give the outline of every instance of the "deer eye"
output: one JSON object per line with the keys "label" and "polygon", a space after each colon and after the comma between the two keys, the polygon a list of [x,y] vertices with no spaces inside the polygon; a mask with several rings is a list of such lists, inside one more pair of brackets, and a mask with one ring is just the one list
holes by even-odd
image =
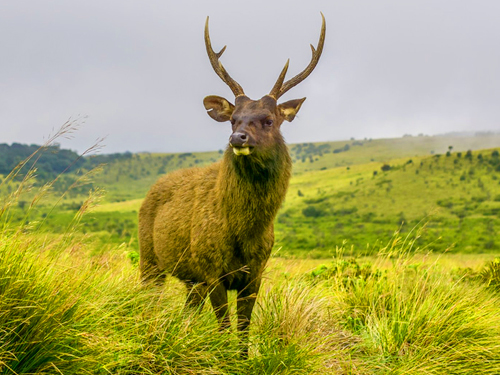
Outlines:
{"label": "deer eye", "polygon": [[272,119],[268,119],[264,121],[264,125],[268,127],[272,126],[273,125],[273,121]]}

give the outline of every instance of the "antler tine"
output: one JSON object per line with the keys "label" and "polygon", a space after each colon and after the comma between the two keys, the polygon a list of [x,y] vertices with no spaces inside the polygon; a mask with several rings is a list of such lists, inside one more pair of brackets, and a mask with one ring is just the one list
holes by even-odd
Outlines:
{"label": "antler tine", "polygon": [[277,99],[279,96],[279,92],[282,86],[288,69],[289,63],[289,59],[288,59],[278,78],[269,95]]}
{"label": "antler tine", "polygon": [[216,73],[229,87],[235,96],[243,95],[244,92],[241,86],[233,79],[230,76],[219,60],[226,48],[226,46],[223,47],[220,52],[216,53],[215,52],[212,47],[209,34],[209,17],[207,16],[205,27],[205,41],[207,53],[209,57],[210,62],[213,68]]}
{"label": "antler tine", "polygon": [[[280,85],[279,90],[276,94],[277,99],[289,90],[301,82],[309,76],[316,66],[322,53],[323,48],[325,39],[326,31],[326,24],[325,17],[321,11],[322,21],[322,26],[319,40],[318,44],[316,48],[311,44],[312,53],[312,57],[309,64],[303,71],[284,83],[283,85]],[[281,74],[276,84],[271,92],[272,94],[275,90],[281,78],[281,83],[283,80]]]}

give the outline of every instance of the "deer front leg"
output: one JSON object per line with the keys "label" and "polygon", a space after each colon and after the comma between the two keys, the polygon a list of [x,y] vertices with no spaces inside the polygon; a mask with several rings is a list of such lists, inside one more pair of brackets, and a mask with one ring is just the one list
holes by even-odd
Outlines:
{"label": "deer front leg", "polygon": [[222,283],[221,281],[218,281],[216,286],[213,289],[210,294],[210,299],[216,316],[219,322],[220,328],[222,330],[230,328],[230,320],[228,310],[228,299],[226,287]]}
{"label": "deer front leg", "polygon": [[240,342],[242,353],[242,357],[247,358],[248,356],[248,349],[249,341],[248,343],[249,327],[252,313],[260,285],[260,276],[258,279],[254,280],[240,290],[238,290],[237,304],[238,322],[238,330],[240,334]]}

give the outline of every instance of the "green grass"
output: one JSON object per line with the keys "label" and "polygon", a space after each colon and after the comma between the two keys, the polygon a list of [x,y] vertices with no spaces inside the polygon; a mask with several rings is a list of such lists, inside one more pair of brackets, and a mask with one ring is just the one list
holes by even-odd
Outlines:
{"label": "green grass", "polygon": [[[158,174],[191,164],[205,165],[218,157],[219,153],[172,155],[136,155],[124,161],[110,165],[94,184],[102,183],[108,194],[96,188],[84,196],[80,189],[90,186],[84,173],[37,187],[35,169],[15,181],[12,175],[2,177],[0,211],[0,374],[496,374],[500,373],[500,276],[495,235],[498,231],[498,163],[493,150],[476,151],[468,156],[412,156],[437,150],[437,144],[471,147],[479,139],[436,139],[428,136],[352,144],[347,151],[333,153],[339,143],[327,147],[305,145],[292,151],[299,159],[287,200],[277,220],[277,248],[267,270],[251,324],[249,359],[241,359],[235,327],[235,294],[230,295],[233,331],[220,332],[208,302],[199,312],[184,311],[185,290],[181,283],[170,277],[163,289],[149,289],[140,284],[137,266],[136,217],[141,197]],[[430,249],[447,249],[453,242],[458,253],[431,254]],[[303,154],[313,156],[313,162],[301,162]],[[392,169],[382,172],[381,165],[389,164]],[[439,212],[421,221],[438,207]]]}
{"label": "green grass", "polygon": [[289,250],[316,250],[313,254],[321,254],[345,241],[354,246],[354,251],[373,253],[379,250],[381,245],[376,239],[389,236],[396,230],[400,229],[404,232],[412,228],[422,220],[426,221],[427,240],[432,243],[431,248],[442,251],[451,250],[461,252],[498,252],[500,248],[497,237],[500,226],[497,212],[500,208],[498,200],[500,173],[500,158],[491,156],[497,150],[482,150],[471,153],[471,157],[458,157],[455,152],[448,156],[419,157],[393,160],[389,171],[383,172],[380,163],[363,164],[350,167],[305,173],[292,179],[286,202],[278,215],[276,228],[279,245]]}
{"label": "green grass", "polygon": [[[301,270],[300,264],[292,266],[293,272],[285,272],[291,261],[274,259],[269,269],[257,302],[250,333],[250,359],[240,358],[237,335],[233,332],[220,333],[209,304],[199,313],[183,311],[184,289],[181,283],[169,277],[164,289],[145,289],[138,282],[138,270],[128,257],[124,248],[109,248],[103,253],[69,233],[51,238],[8,225],[0,235],[0,373],[5,374],[258,374],[470,374],[474,373],[495,374],[500,371],[500,329],[498,325],[500,294],[485,283],[456,275],[452,269],[443,267],[436,256],[412,255],[416,236],[405,238],[396,235],[378,256],[362,260],[346,258],[340,249],[330,263],[311,271]],[[233,294],[229,305],[234,313],[236,299]]]}
{"label": "green grass", "polygon": [[[24,179],[13,194],[4,200],[0,212],[0,374],[347,374],[469,374],[474,373],[495,374],[500,371],[500,345],[498,277],[497,260],[487,262],[483,254],[481,269],[444,267],[438,257],[423,252],[415,254],[423,233],[419,226],[406,237],[397,232],[375,257],[360,259],[346,258],[344,248],[337,248],[330,262],[311,271],[312,262],[274,258],[266,275],[257,303],[250,332],[250,358],[240,357],[238,338],[234,331],[220,332],[209,303],[199,312],[184,311],[185,290],[181,283],[169,277],[164,288],[152,289],[141,286],[132,244],[113,245],[81,233],[87,222],[85,216],[114,214],[96,206],[101,198],[101,191],[91,192],[60,234],[46,232],[39,222],[29,220],[36,210],[43,210],[43,199],[47,197],[45,188],[29,190],[30,180]],[[25,193],[34,196],[21,221],[12,214]],[[472,265],[464,254],[455,264],[477,267],[477,255]],[[234,330],[235,294],[230,299]],[[55,207],[44,219],[61,215]],[[135,205],[122,202],[125,214]]]}

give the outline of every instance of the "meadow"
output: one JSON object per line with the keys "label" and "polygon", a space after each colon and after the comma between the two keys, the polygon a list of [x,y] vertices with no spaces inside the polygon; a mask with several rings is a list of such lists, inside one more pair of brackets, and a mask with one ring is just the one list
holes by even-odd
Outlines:
{"label": "meadow", "polygon": [[[500,373],[500,255],[498,239],[499,179],[500,173],[498,151],[500,136],[469,137],[408,137],[391,140],[368,140],[291,146],[295,170],[287,198],[276,222],[277,241],[257,303],[250,332],[250,359],[242,360],[235,331],[220,333],[209,304],[199,312],[184,311],[184,287],[174,279],[168,279],[165,289],[144,288],[139,282],[137,264],[136,215],[143,195],[159,174],[191,165],[203,165],[218,159],[221,153],[153,154],[131,155],[96,169],[75,171],[44,183],[38,182],[35,168],[2,176],[0,214],[0,373],[5,374],[494,374]],[[231,296],[230,306],[234,313],[236,295]]]}
{"label": "meadow", "polygon": [[[500,207],[500,159],[498,155],[500,144],[500,134],[478,134],[470,136],[409,136],[394,139],[352,140],[341,142],[299,144],[289,146],[294,162],[293,175],[285,202],[275,223],[277,248],[281,257],[316,258],[332,257],[335,247],[344,245],[350,255],[375,255],[396,230],[405,233],[420,223],[425,223],[426,240],[430,250],[442,252],[500,253],[500,245],[497,234],[500,228],[498,214]],[[111,243],[124,244],[137,253],[137,214],[143,198],[149,188],[161,175],[180,168],[206,165],[219,159],[222,153],[220,149],[214,152],[171,154],[123,154],[103,160],[106,164],[100,165],[94,161],[90,166],[59,176],[55,184],[51,185],[52,195],[30,212],[30,220],[40,222],[39,230],[51,233],[62,233],[87,197],[89,190],[99,191],[100,205],[93,213],[84,217],[77,230],[105,246]],[[23,209],[30,205],[31,195],[27,194],[17,203],[19,210],[13,214],[18,222],[25,220]],[[18,180],[0,187],[0,193],[8,194],[15,190]],[[57,203],[57,209],[50,208]]]}

